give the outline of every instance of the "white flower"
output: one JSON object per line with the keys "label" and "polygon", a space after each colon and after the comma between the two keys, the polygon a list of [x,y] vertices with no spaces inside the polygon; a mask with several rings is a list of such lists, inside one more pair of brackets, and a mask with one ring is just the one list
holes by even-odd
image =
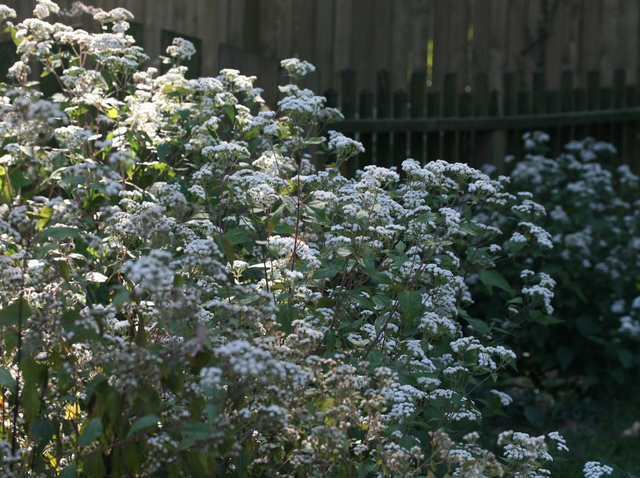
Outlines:
{"label": "white flower", "polygon": [[503,406],[507,406],[511,404],[513,401],[512,397],[505,393],[498,390],[492,389],[490,393],[498,397],[500,401],[500,402]]}
{"label": "white flower", "polygon": [[312,72],[316,70],[315,66],[308,62],[300,60],[296,58],[289,58],[281,61],[281,65],[287,72],[289,76],[295,79],[300,79]]}
{"label": "white flower", "polygon": [[189,60],[196,52],[196,49],[192,42],[183,38],[179,37],[175,37],[172,42],[172,45],[168,46],[166,51],[174,60],[179,61]]}
{"label": "white flower", "polygon": [[585,464],[583,469],[584,477],[587,478],[599,478],[605,475],[611,475],[613,472],[613,468],[609,466],[602,464],[596,461],[591,461],[586,463]]}

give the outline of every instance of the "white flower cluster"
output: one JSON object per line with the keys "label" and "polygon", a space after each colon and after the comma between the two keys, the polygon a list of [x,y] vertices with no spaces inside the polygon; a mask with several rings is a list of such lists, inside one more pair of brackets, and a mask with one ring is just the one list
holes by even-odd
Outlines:
{"label": "white flower cluster", "polygon": [[[509,257],[503,235],[516,227],[534,250],[546,245],[547,235],[534,221],[542,213],[528,195],[508,195],[505,179],[493,180],[468,165],[407,160],[402,166],[406,179],[395,170],[372,165],[346,179],[335,166],[316,172],[312,152],[319,141],[343,159],[363,151],[361,143],[332,131],[327,139],[306,137],[309,130],[341,115],[312,92],[289,84],[276,112],[259,112],[263,102],[252,78],[226,68],[217,78],[186,80],[184,67],[175,66],[160,76],[156,70],[137,71],[144,56],[125,33],[132,15],[126,10],[92,11],[96,22],[114,24],[111,32],[90,33],[42,20],[55,9],[52,1],[40,1],[38,16],[16,27],[22,64],[13,71],[22,78],[30,61],[47,61],[60,45],[67,46],[72,59],[64,72],[54,71],[64,90],[52,103],[27,89],[1,89],[3,161],[18,171],[23,193],[0,187],[0,297],[7,322],[13,320],[13,308],[24,307],[23,337],[30,357],[1,377],[5,389],[24,377],[23,363],[39,370],[55,366],[55,378],[38,386],[39,411],[22,414],[25,420],[71,422],[54,444],[45,444],[47,461],[21,426],[16,439],[20,474],[65,467],[77,460],[77,429],[88,453],[102,443],[115,443],[128,430],[149,445],[137,450],[134,474],[164,473],[168,464],[184,475],[176,450],[185,445],[212,471],[222,462],[238,471],[242,459],[252,474],[336,474],[370,473],[403,476],[434,466],[429,447],[444,453],[447,427],[456,432],[483,414],[466,391],[470,383],[505,366],[516,355],[503,345],[463,334],[464,316],[474,297],[466,278]],[[500,473],[500,463],[470,435],[466,443],[448,446],[443,463],[454,463],[459,476]],[[509,460],[548,459],[537,439],[514,434],[503,440]],[[193,45],[177,38],[167,52],[176,61],[193,56]],[[289,59],[282,66],[297,77],[314,70],[308,63]],[[17,363],[15,345],[2,349],[4,364]],[[539,289],[552,290],[552,278],[539,273]],[[503,403],[510,401],[507,393],[483,390]],[[82,408],[60,398],[73,390]],[[531,287],[524,295],[539,296]]]}
{"label": "white flower cluster", "polygon": [[295,58],[289,58],[281,61],[281,67],[285,69],[288,75],[293,79],[300,79],[315,71],[316,70],[315,66],[310,63],[306,61]]}
{"label": "white flower cluster", "polygon": [[195,46],[190,41],[180,37],[175,37],[172,42],[172,45],[168,46],[166,51],[168,55],[176,61],[182,61],[189,60],[196,52]]}
{"label": "white flower cluster", "polygon": [[610,475],[614,472],[613,468],[607,465],[603,465],[599,462],[595,461],[590,461],[585,464],[583,469],[584,477],[587,478],[600,478],[606,475]]}

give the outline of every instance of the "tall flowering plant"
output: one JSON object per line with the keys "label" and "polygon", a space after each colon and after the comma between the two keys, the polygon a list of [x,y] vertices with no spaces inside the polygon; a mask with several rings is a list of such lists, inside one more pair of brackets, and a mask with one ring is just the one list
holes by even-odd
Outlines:
{"label": "tall flowering plant", "polygon": [[[438,161],[423,165],[408,159],[400,172],[370,165],[351,179],[340,174],[340,165],[363,149],[359,143],[330,130],[326,139],[312,133],[341,114],[295,82],[314,67],[295,58],[282,62],[291,79],[275,112],[265,108],[254,78],[226,69],[214,78],[187,79],[179,62],[193,54],[192,44],[178,39],[168,50],[166,74],[141,66],[147,58],[126,32],[132,15],[124,9],[91,12],[104,32],[90,33],[46,20],[60,9],[50,0],[39,0],[33,18],[9,26],[22,59],[9,71],[13,82],[1,86],[0,161],[0,410],[0,465],[5,476],[36,474],[47,476],[539,476],[552,451],[567,449],[558,433],[537,437],[506,430],[490,450],[475,430],[483,414],[511,402],[509,395],[488,385],[517,357],[492,333],[514,314],[549,314],[553,279],[527,270],[527,285],[507,283],[495,264],[551,247],[550,236],[535,223],[541,208],[526,194],[508,194],[505,177],[494,180],[469,166]],[[472,282],[511,295],[495,325],[469,313]],[[46,99],[29,83],[28,69],[36,60],[56,79],[60,92]],[[0,6],[4,21],[16,14]]]}
{"label": "tall flowering plant", "polygon": [[[507,166],[510,170],[510,191],[527,190],[547,211],[538,221],[552,236],[553,248],[543,257],[529,257],[531,266],[551,274],[557,283],[554,315],[559,323],[552,332],[542,324],[528,324],[517,336],[517,346],[530,352],[529,364],[537,373],[557,369],[583,375],[590,384],[613,379],[619,383],[631,378],[640,363],[640,298],[638,294],[640,235],[638,227],[639,179],[626,164],[616,165],[616,150],[612,145],[590,138],[568,143],[557,158],[547,156],[549,136],[538,131],[524,136],[526,155],[520,162],[508,157]],[[520,273],[505,267],[500,270],[511,278]]]}

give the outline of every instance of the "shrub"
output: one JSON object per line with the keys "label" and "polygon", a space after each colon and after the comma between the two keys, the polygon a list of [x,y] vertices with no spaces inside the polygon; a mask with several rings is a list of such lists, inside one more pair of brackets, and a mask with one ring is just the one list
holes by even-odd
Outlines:
{"label": "shrub", "polygon": [[[187,43],[177,40],[168,51],[169,71],[157,77],[154,68],[140,69],[146,57],[126,33],[130,13],[122,9],[94,14],[111,31],[91,34],[46,19],[59,8],[49,0],[39,0],[34,18],[10,26],[22,58],[11,71],[15,84],[2,86],[0,205],[0,309],[2,410],[0,457],[4,475],[81,476],[316,476],[443,475],[538,476],[553,450],[567,449],[557,432],[537,437],[508,430],[498,436],[498,446],[488,449],[475,429],[482,416],[510,402],[510,396],[488,385],[516,356],[482,319],[467,314],[474,297],[468,284],[479,280],[488,289],[509,291],[511,303],[499,315],[499,326],[516,312],[547,317],[553,281],[546,275],[525,273],[532,286],[521,290],[504,280],[495,265],[550,247],[550,236],[534,222],[541,209],[525,194],[513,195],[505,191],[506,177],[495,180],[463,164],[403,162],[404,180],[394,170],[370,166],[352,179],[341,176],[339,166],[363,148],[358,142],[330,131],[328,140],[315,134],[319,126],[341,115],[317,95],[292,83],[284,87],[278,111],[266,111],[253,78],[226,69],[217,77],[188,80],[179,62],[193,52]],[[59,84],[61,92],[46,100],[28,81],[28,64],[38,60]],[[282,64],[295,80],[313,67],[290,59]],[[12,11],[3,6],[0,14],[10,19]]]}
{"label": "shrub", "polygon": [[[533,200],[545,207],[547,214],[540,218],[539,224],[552,235],[554,247],[543,256],[527,258],[534,270],[545,271],[556,281],[553,316],[562,321],[551,329],[544,324],[528,324],[520,329],[509,343],[530,356],[523,364],[540,374],[556,369],[569,373],[584,375],[588,385],[601,381],[611,385],[611,377],[620,384],[630,378],[640,363],[640,301],[638,283],[640,276],[639,181],[626,165],[615,166],[615,149],[609,144],[589,138],[568,143],[560,157],[550,158],[546,156],[548,136],[540,133],[525,134],[526,157],[520,161],[510,161],[511,191],[531,191]],[[519,272],[507,268],[501,270],[511,282]]]}

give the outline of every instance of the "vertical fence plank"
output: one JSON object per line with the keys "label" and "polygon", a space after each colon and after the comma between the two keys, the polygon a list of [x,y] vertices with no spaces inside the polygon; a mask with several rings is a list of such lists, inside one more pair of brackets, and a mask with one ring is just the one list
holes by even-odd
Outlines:
{"label": "vertical fence plank", "polygon": [[[512,68],[503,73],[503,87],[504,95],[503,114],[506,116],[516,115],[518,106],[518,82],[516,73]],[[505,153],[511,154],[518,150],[521,143],[518,131],[513,129],[506,132],[506,139],[502,142],[507,142],[502,147]],[[498,135],[494,134],[492,142],[494,145],[501,140]],[[493,164],[495,165],[497,160],[496,156],[497,152],[493,154]],[[496,147],[491,148],[495,151],[499,148]]]}
{"label": "vertical fence plank", "polygon": [[430,14],[430,10],[432,3],[430,0],[412,0],[413,9],[411,15],[411,43],[412,65],[413,71],[417,71],[424,70],[426,75],[428,64],[429,42],[431,35],[430,22],[432,18]]}
{"label": "vertical fence plank", "polygon": [[[616,68],[613,74],[613,108],[617,109],[623,107],[625,103],[626,72],[624,68]],[[624,140],[625,130],[627,126],[627,122],[618,122],[612,126],[612,141],[618,150],[620,155],[624,150]]]}
{"label": "vertical fence plank", "polygon": [[352,61],[350,66],[358,71],[358,90],[364,89],[375,90],[375,75],[379,71],[390,66],[387,63],[387,55],[381,58],[383,52],[379,51],[374,44],[376,32],[379,28],[385,28],[381,23],[376,23],[377,11],[376,6],[372,0],[353,0],[353,11],[356,12],[352,17],[351,35]]}
{"label": "vertical fence plank", "polygon": [[[489,94],[488,75],[483,72],[477,72],[474,77],[474,82],[472,90],[473,94],[473,101],[471,115],[478,117],[484,117],[488,115],[490,99]],[[476,130],[473,134],[474,161],[476,165],[489,162],[491,153],[491,131]]]}
{"label": "vertical fence plank", "polygon": [[[473,146],[475,132],[471,129],[466,131],[460,131],[458,139],[458,154],[456,160],[462,162],[469,164],[472,166],[477,166],[474,159],[473,154],[474,149]],[[464,118],[471,116],[473,112],[473,95],[469,92],[465,91],[460,94],[459,99],[459,109],[458,116]]]}
{"label": "vertical fence plank", "polygon": [[[398,171],[401,171],[402,162],[407,158],[407,132],[394,132],[393,137],[393,159],[391,165],[397,167]],[[408,100],[408,93],[404,90],[397,90],[394,94],[393,102],[394,106],[393,114],[394,118],[408,118],[408,110],[407,106]]]}
{"label": "vertical fence plank", "polygon": [[[355,177],[355,171],[362,168],[364,165],[373,164],[374,155],[373,146],[373,135],[370,133],[361,133],[359,140],[362,144],[365,150],[366,151],[352,159],[349,168],[351,177]],[[363,90],[360,95],[359,114],[360,118],[365,119],[369,119],[374,117],[374,94],[369,90]]]}
{"label": "vertical fence plank", "polygon": [[[579,112],[587,110],[587,88],[580,86],[574,89],[574,111]],[[585,125],[576,125],[574,129],[574,139],[581,140],[588,134],[587,129]]]}
{"label": "vertical fence plank", "polygon": [[573,71],[566,69],[561,72],[560,89],[560,111],[564,112],[573,111]]}
{"label": "vertical fence plank", "polygon": [[[574,106],[573,83],[573,71],[566,69],[562,71],[560,81],[560,98],[559,100],[561,112],[568,112],[573,111]],[[568,143],[574,136],[574,126],[569,126],[561,127],[559,132],[560,138],[559,140],[561,145]]]}
{"label": "vertical fence plank", "polygon": [[436,91],[442,91],[444,76],[448,70],[447,60],[450,29],[449,0],[434,0],[434,23],[433,40],[432,73],[432,81],[431,88]]}
{"label": "vertical fence plank", "polygon": [[324,96],[326,100],[326,106],[329,107],[334,108],[338,108],[338,95],[337,91],[333,88],[330,88],[324,92]]}
{"label": "vertical fence plank", "polygon": [[[597,110],[600,105],[600,95],[601,91],[600,84],[600,72],[596,69],[590,69],[587,75],[587,110]],[[593,124],[588,127],[587,132],[588,135],[594,137],[598,137],[600,130],[599,125]]]}
{"label": "vertical fence plank", "polygon": [[[531,94],[529,90],[525,89],[518,90],[517,113],[519,115],[528,115],[531,111]],[[528,128],[515,130],[515,134],[514,149],[508,152],[518,157],[522,157],[524,153],[522,137],[524,133],[528,132]]]}
{"label": "vertical fence plank", "polygon": [[578,44],[580,50],[578,54],[579,56],[578,69],[577,73],[579,86],[587,86],[589,71],[600,67],[600,51],[603,38],[602,35],[602,2],[598,1],[590,5],[590,8],[580,8],[581,20],[581,25],[580,40]]}
{"label": "vertical fence plank", "polygon": [[[640,131],[640,122],[634,121],[625,122],[624,140],[624,144],[622,153],[623,157],[633,170],[637,172],[640,168],[639,153],[638,149],[640,146],[638,135],[638,131]],[[640,97],[637,85],[631,85],[626,88],[626,106],[632,108],[640,107]]]}
{"label": "vertical fence plank", "polygon": [[[412,118],[419,118],[424,117],[425,109],[426,69],[413,70],[411,81],[411,90],[410,101],[411,107],[410,114]],[[421,132],[412,132],[410,135],[410,157],[421,163],[424,163],[425,141],[425,135]]]}
{"label": "vertical fence plank", "polygon": [[450,45],[448,55],[448,60],[447,71],[455,72],[457,75],[457,93],[469,85],[471,80],[468,55],[471,49],[469,42],[469,32],[471,17],[471,2],[468,0],[448,0],[451,21],[450,26],[451,30],[449,40]]}
{"label": "vertical fence plank", "polygon": [[[457,110],[457,73],[454,72],[450,72],[445,75],[443,87],[443,107],[442,111],[444,117],[452,117],[456,116]],[[445,132],[443,136],[443,154],[446,161],[452,162],[457,160],[457,136],[458,136],[457,132]]]}
{"label": "vertical fence plank", "polygon": [[547,38],[546,51],[547,62],[545,66],[547,87],[557,89],[561,88],[561,77],[558,73],[566,69],[576,70],[577,64],[577,43],[580,29],[579,16],[582,0],[563,0],[552,5],[550,15],[549,34]]}
{"label": "vertical fence plank", "polygon": [[640,3],[636,1],[631,2],[620,0],[622,11],[621,18],[623,35],[621,52],[624,56],[617,66],[625,65],[627,72],[627,81],[632,84],[638,84],[640,80],[638,76],[638,70],[640,67],[639,57],[640,53],[640,34],[638,26],[640,23]]}
{"label": "vertical fence plank", "polygon": [[[377,118],[382,119],[390,117],[391,99],[390,76],[388,71],[384,70],[377,73]],[[390,133],[378,133],[376,136],[376,164],[385,167],[390,165]]]}
{"label": "vertical fence plank", "polygon": [[352,23],[352,1],[348,0],[335,0],[334,28],[334,42],[332,46],[333,55],[332,56],[334,62],[333,67],[334,75],[333,82],[337,83],[339,73],[345,69],[350,67],[352,63],[351,49],[351,43],[352,37],[351,33]]}
{"label": "vertical fence plank", "polygon": [[[509,62],[511,58],[516,57],[519,53],[519,49],[516,43],[512,49],[512,25],[509,16],[510,10],[514,7],[511,2],[506,2],[499,0],[492,0],[488,7],[491,25],[488,48],[489,54],[488,62],[485,67],[488,75],[489,89],[501,89],[502,75],[505,70],[510,67]],[[483,2],[475,2],[481,9],[483,6]],[[519,36],[522,37],[522,29],[520,29]],[[476,23],[478,22],[474,22],[474,30]],[[517,2],[521,0],[513,0]]]}
{"label": "vertical fence plank", "polygon": [[[473,35],[471,49],[471,71],[475,73],[482,72],[487,76],[487,81],[489,81],[489,77],[493,71],[490,64],[490,57],[489,50],[492,28],[491,4],[496,2],[493,0],[489,0],[484,2],[473,2],[473,15],[472,19]],[[500,68],[499,74],[501,74],[504,68]]]}
{"label": "vertical fence plank", "polygon": [[408,79],[412,65],[411,64],[410,52],[412,40],[411,22],[412,6],[412,2],[408,1],[392,2],[385,0],[385,4],[392,5],[390,14],[391,22],[390,28],[387,28],[390,35],[388,42],[390,49],[388,56],[391,70],[395,75],[394,82],[394,88],[406,90],[409,88]]}
{"label": "vertical fence plank", "polygon": [[546,104],[545,93],[546,89],[545,84],[545,76],[543,70],[538,69],[533,73],[532,84],[532,101],[531,110],[533,114],[540,114],[545,112]]}
{"label": "vertical fence plank", "polygon": [[[560,94],[559,90],[553,89],[548,89],[546,92],[546,113],[558,113],[560,110]],[[562,145],[561,138],[561,127],[550,127],[547,131],[550,137],[550,144],[551,154],[556,156],[560,153]]]}
{"label": "vertical fence plank", "polygon": [[[391,60],[392,22],[392,17],[395,9],[394,2],[390,2],[385,0],[369,0],[367,8],[372,9],[374,14],[373,31],[368,43],[360,42],[364,48],[364,52],[359,59],[365,63],[373,63],[374,69],[369,79],[373,80],[373,73],[383,69],[388,71],[389,75],[389,86],[391,92],[396,86],[396,76],[403,73],[395,70]],[[397,54],[401,55],[403,53],[398,51]],[[358,17],[361,12],[358,12]]]}
{"label": "vertical fence plank", "polygon": [[[442,158],[441,137],[439,132],[427,133],[427,142],[426,161],[433,161]],[[440,92],[436,91],[429,91],[427,95],[427,116],[430,118],[437,118],[441,116],[441,104]]]}
{"label": "vertical fence plank", "polygon": [[[623,32],[620,5],[620,0],[600,0],[602,4],[602,15],[600,20],[602,27],[602,38],[607,40],[600,43],[600,60],[597,67],[601,72],[601,81],[606,84],[611,84],[613,77],[613,72],[616,67],[620,66],[621,51],[627,46],[623,44]],[[628,1],[625,3],[634,3]]]}
{"label": "vertical fence plank", "polygon": [[[508,150],[507,149],[509,138],[507,131],[494,130],[490,132],[491,143],[490,156],[482,163],[487,162],[493,164],[500,173],[504,170],[504,160]],[[498,98],[498,91],[494,89],[489,96],[488,115],[491,116],[500,116],[500,108]]]}
{"label": "vertical fence plank", "polygon": [[315,22],[316,26],[313,41],[315,44],[315,57],[307,59],[316,65],[320,86],[320,91],[323,91],[333,86],[334,70],[334,63],[333,54],[335,30],[334,18],[335,12],[335,0],[320,0],[316,7]]}
{"label": "vertical fence plank", "polygon": [[[258,45],[260,53],[259,60],[259,73],[257,86],[262,87],[265,91],[265,100],[271,105],[275,105],[279,95],[277,89],[279,67],[277,53],[277,37],[275,26],[277,19],[277,13],[270,0],[259,0],[259,13],[261,17],[260,29],[258,33]],[[226,4],[226,1],[218,0],[218,5]]]}
{"label": "vertical fence plank", "polygon": [[354,69],[349,68],[342,71],[342,102],[341,109],[345,119],[351,119],[355,117],[357,96],[356,77],[356,73]]}

